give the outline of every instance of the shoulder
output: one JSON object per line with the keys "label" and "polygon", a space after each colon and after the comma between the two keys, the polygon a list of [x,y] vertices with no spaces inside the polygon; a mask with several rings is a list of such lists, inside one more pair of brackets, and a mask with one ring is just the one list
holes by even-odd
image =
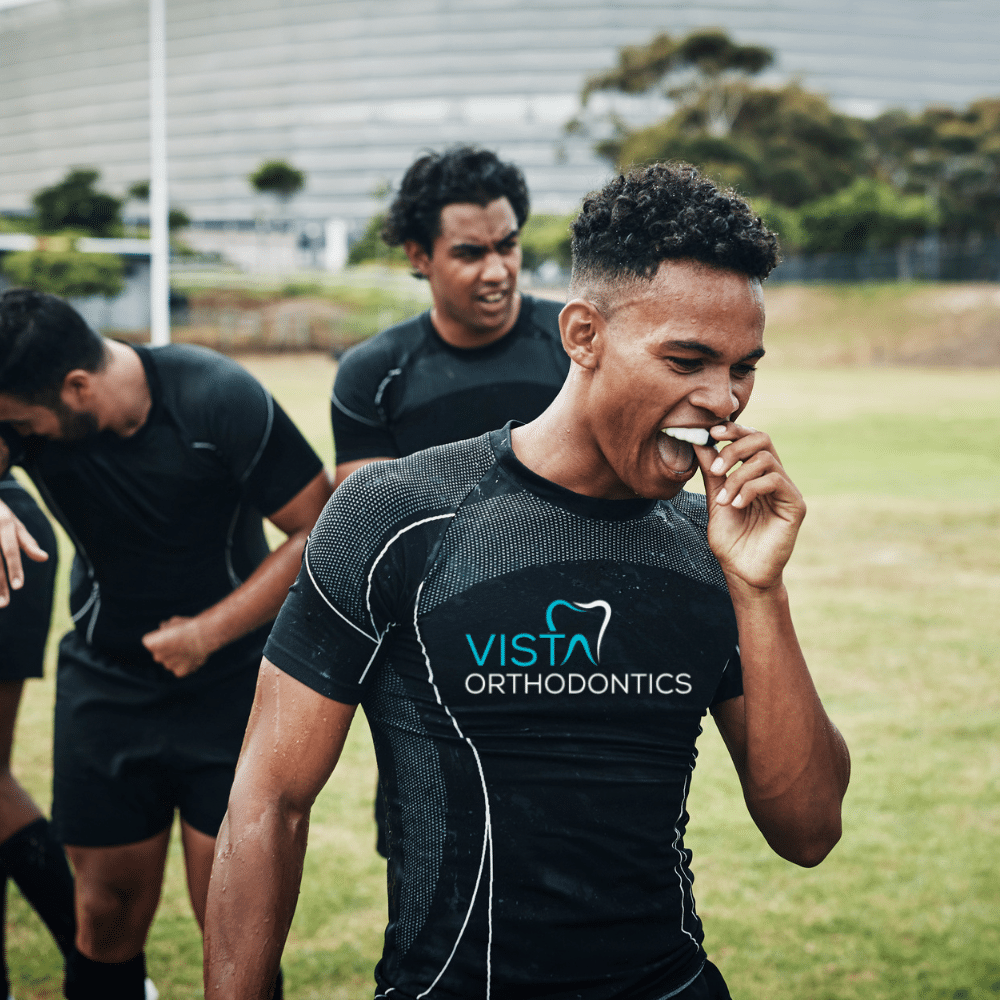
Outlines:
{"label": "shoulder", "polygon": [[564,303],[554,300],[527,295],[522,293],[522,309],[526,324],[529,328],[544,336],[558,339],[560,335],[558,321]]}
{"label": "shoulder", "polygon": [[248,395],[263,398],[267,393],[254,376],[235,361],[210,349],[193,345],[169,345],[149,349],[149,354],[159,377],[165,401],[177,405],[183,410],[204,405],[219,407],[221,393],[224,402],[239,402]]}
{"label": "shoulder", "polygon": [[356,381],[381,380],[385,373],[403,360],[415,349],[419,347],[425,337],[423,320],[427,313],[423,313],[388,328],[349,349],[340,359],[336,380],[338,384]]}
{"label": "shoulder", "polygon": [[660,502],[661,508],[667,508],[675,514],[695,527],[702,533],[707,534],[708,514],[706,497],[702,494],[681,490],[677,495],[669,500]]}
{"label": "shoulder", "polygon": [[657,505],[656,512],[662,520],[669,537],[668,548],[673,552],[679,571],[693,579],[710,585],[728,593],[728,587],[720,566],[708,542],[708,513],[706,497],[702,494],[681,491],[674,497]]}

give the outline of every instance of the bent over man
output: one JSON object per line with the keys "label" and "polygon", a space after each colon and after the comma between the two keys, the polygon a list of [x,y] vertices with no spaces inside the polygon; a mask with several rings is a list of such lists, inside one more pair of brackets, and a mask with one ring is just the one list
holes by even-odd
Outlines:
{"label": "bent over man", "polygon": [[[264,997],[294,908],[311,804],[337,760],[357,702],[363,704],[372,729],[389,810],[390,920],[376,977],[378,998],[461,1000],[708,1000],[729,997],[720,973],[706,959],[684,835],[699,723],[709,710],[725,738],[755,822],[778,854],[803,866],[817,865],[838,841],[850,763],[846,747],[823,709],[796,640],[782,578],[805,509],[767,434],[739,424],[764,350],[761,283],[776,261],[775,240],[745,203],[684,167],[654,166],[618,179],[587,199],[574,228],[574,275],[559,327],[572,367],[558,398],[535,420],[362,471],[338,490],[310,539],[302,572],[271,633],[211,881],[206,934],[207,990],[211,998]],[[707,497],[683,491],[700,472]]]}
{"label": "bent over man", "polygon": [[[180,345],[151,349],[102,340],[68,304],[52,296],[17,289],[0,297],[0,472],[14,461],[24,467],[76,546],[70,598],[74,627],[60,645],[55,718],[53,825],[76,870],[77,951],[67,971],[66,997],[142,999],[145,975],[143,947],[158,901],[173,814],[179,809],[190,897],[201,926],[214,846],[252,700],[263,641],[299,565],[304,542],[331,490],[319,458],[264,388],[234,362],[204,350]],[[36,543],[5,505],[0,504],[0,541],[11,587],[22,584],[20,546],[31,559],[41,555]],[[262,530],[262,514],[289,536],[269,553]],[[7,581],[0,573],[0,599],[7,594]]]}

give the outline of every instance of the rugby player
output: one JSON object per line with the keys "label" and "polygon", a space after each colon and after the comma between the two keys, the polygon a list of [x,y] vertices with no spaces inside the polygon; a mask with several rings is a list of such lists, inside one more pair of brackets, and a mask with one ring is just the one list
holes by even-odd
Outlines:
{"label": "rugby player", "polygon": [[[358,702],[371,726],[389,810],[389,922],[376,974],[376,997],[550,1000],[716,1000],[730,996],[720,972],[707,959],[684,835],[700,720],[710,711],[729,748],[753,820],[777,854],[802,866],[816,866],[838,842],[849,769],[848,750],[821,703],[798,645],[782,576],[806,508],[766,433],[739,424],[764,350],[762,282],[776,262],[776,239],[738,196],[701,178],[694,168],[657,165],[618,178],[588,198],[574,227],[572,280],[559,328],[572,366],[560,394],[537,420],[362,470],[339,489],[312,533],[301,573],[271,633],[211,879],[206,932],[206,991],[215,1000],[265,996],[295,907],[311,804],[336,763]],[[663,432],[709,430],[714,444],[691,444]],[[682,489],[700,472],[706,497]]]}
{"label": "rugby player", "polygon": [[[51,295],[16,289],[0,296],[0,473],[13,463],[22,465],[76,546],[70,601],[74,627],[60,644],[55,715],[53,825],[76,872],[77,949],[67,967],[66,994],[72,1000],[143,1000],[145,975],[144,942],[158,904],[173,814],[179,810],[189,893],[200,926],[214,849],[254,691],[264,639],[299,566],[305,540],[332,489],[327,474],[312,449],[266,390],[239,365],[213,352],[180,344],[152,349],[104,340],[66,303]],[[19,548],[38,559],[41,548],[6,505],[0,503],[0,541],[7,574],[0,573],[0,601],[24,580]],[[262,514],[288,536],[270,553],[263,534]]]}
{"label": "rugby player", "polygon": [[[489,151],[459,145],[440,154],[426,153],[409,167],[387,214],[382,236],[389,246],[403,246],[417,276],[430,282],[432,309],[389,328],[346,352],[340,361],[331,400],[331,418],[336,451],[336,484],[367,463],[406,456],[423,449],[478,435],[515,419],[524,422],[534,419],[551,403],[566,377],[570,362],[562,346],[557,322],[561,304],[517,291],[522,255],[519,234],[529,215],[529,195],[521,170]],[[387,856],[384,799],[376,798],[377,850]]]}

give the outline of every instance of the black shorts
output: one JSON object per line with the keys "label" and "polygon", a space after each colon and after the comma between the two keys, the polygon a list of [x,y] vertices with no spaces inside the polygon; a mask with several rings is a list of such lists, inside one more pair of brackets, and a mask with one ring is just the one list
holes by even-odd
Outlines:
{"label": "black shorts", "polygon": [[721,973],[714,964],[706,960],[705,964],[699,975],[690,983],[678,992],[669,995],[662,1000],[731,1000],[731,996],[726,983]]}
{"label": "black shorts", "polygon": [[248,655],[246,664],[217,682],[192,689],[182,682],[150,685],[137,676],[133,681],[121,666],[85,644],[76,632],[69,632],[60,643],[55,714],[53,804],[52,821],[60,842],[81,847],[117,846],[142,841],[170,827],[176,809],[191,827],[214,838],[226,811],[231,784],[253,698],[261,654],[258,648]]}
{"label": "black shorts", "polygon": [[[21,680],[42,676],[46,641],[50,623],[53,589],[58,559],[55,536],[47,519],[31,498],[11,476],[0,477],[0,500],[7,504],[28,529],[39,544],[50,556],[46,562],[36,563],[26,557],[22,558],[25,580],[23,588],[11,592],[9,605],[0,609],[0,682]],[[4,560],[0,555],[0,573]]]}

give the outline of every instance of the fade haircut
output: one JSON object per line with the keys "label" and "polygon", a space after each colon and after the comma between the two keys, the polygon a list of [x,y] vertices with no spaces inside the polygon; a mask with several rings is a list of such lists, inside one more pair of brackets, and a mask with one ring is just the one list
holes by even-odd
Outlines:
{"label": "fade haircut", "polygon": [[415,240],[431,257],[434,241],[440,233],[440,216],[443,208],[452,203],[471,203],[483,207],[505,196],[513,207],[519,230],[528,218],[530,207],[529,195],[523,175],[516,165],[503,162],[491,151],[465,145],[450,148],[443,153],[429,152],[412,164],[401,181],[399,190],[389,209],[381,234],[385,243],[390,246],[401,246],[406,240]]}
{"label": "fade haircut", "polygon": [[[731,189],[721,189],[712,181],[701,176],[695,167],[685,164],[656,164],[628,171],[586,197],[580,214],[572,225],[572,270],[569,297],[585,294],[604,300],[603,292],[612,294],[641,280],[651,281],[663,260],[686,260],[764,280],[779,261],[777,238],[739,195]],[[608,301],[596,303],[603,308],[611,306]]]}
{"label": "fade haircut", "polygon": [[101,337],[93,331],[74,308],[56,296],[25,289],[13,289],[0,296],[0,392],[29,403],[55,408],[59,407],[61,390],[66,375],[77,368],[93,372],[101,370],[105,363],[105,346]]}

